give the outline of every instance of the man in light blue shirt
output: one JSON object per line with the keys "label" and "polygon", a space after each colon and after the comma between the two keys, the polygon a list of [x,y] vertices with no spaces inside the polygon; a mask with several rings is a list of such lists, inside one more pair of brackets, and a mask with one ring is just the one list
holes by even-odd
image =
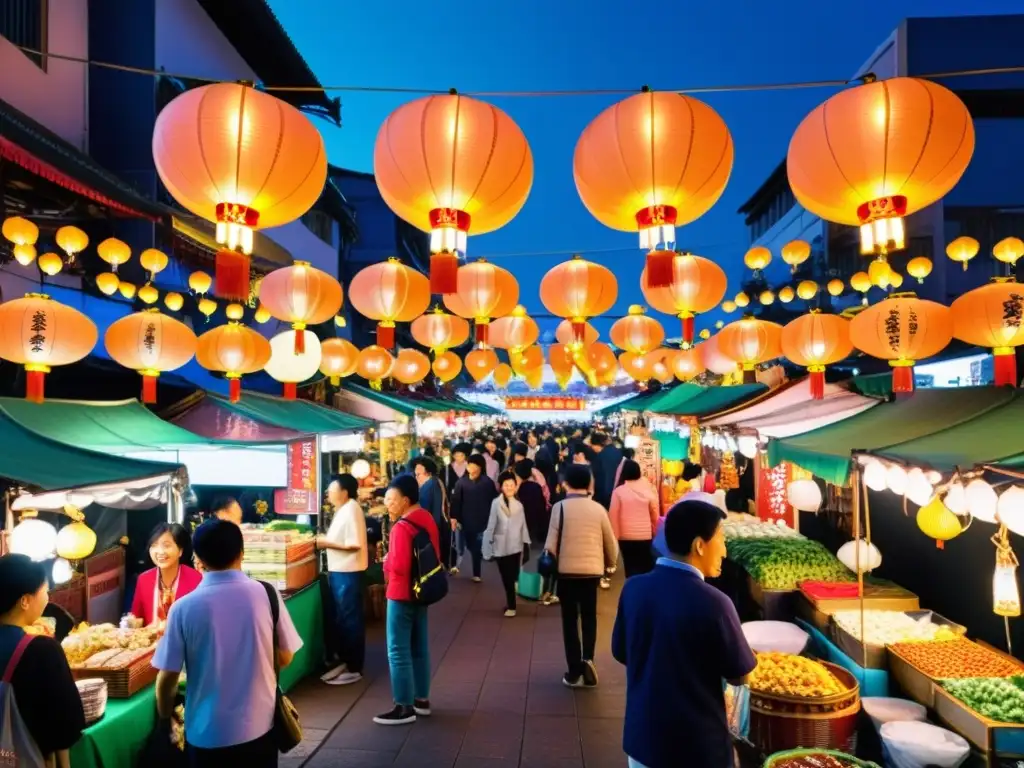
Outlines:
{"label": "man in light blue shirt", "polygon": [[[238,765],[247,768],[277,768],[279,755],[272,734],[276,696],[273,615],[265,585],[246,576],[241,570],[243,539],[241,529],[231,522],[214,519],[199,526],[193,537],[194,552],[206,571],[197,590],[175,602],[168,615],[166,632],[159,644],[152,663],[159,671],[156,687],[158,713],[162,719],[171,717],[181,669],[187,665],[188,671],[185,729],[190,766],[197,767]],[[271,588],[279,606],[277,664],[285,668],[303,644],[277,591]]]}

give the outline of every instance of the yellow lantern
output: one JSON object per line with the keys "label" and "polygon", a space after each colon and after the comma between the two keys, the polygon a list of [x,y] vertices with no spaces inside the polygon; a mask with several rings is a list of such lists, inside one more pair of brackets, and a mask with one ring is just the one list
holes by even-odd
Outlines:
{"label": "yellow lantern", "polygon": [[916,521],[921,531],[931,538],[935,539],[937,548],[944,549],[944,542],[952,539],[961,534],[965,529],[960,520],[943,502],[939,495],[935,495],[927,504],[919,509],[916,517]]}
{"label": "yellow lantern", "polygon": [[845,288],[843,281],[839,279],[832,279],[827,285],[827,289],[829,294],[834,297],[840,296],[843,292]]}
{"label": "yellow lantern", "polygon": [[916,278],[919,283],[923,283],[925,278],[931,273],[933,266],[932,262],[928,257],[916,257],[910,260],[907,265],[907,273]]}
{"label": "yellow lantern", "polygon": [[36,258],[37,251],[34,245],[26,244],[15,244],[13,250],[14,257],[17,262],[23,266],[29,266]]}
{"label": "yellow lantern", "polygon": [[736,307],[745,308],[750,304],[750,299],[745,292],[739,292],[734,298],[733,302]]}
{"label": "yellow lantern", "polygon": [[41,271],[50,276],[56,275],[63,269],[63,259],[55,253],[49,252],[41,255],[38,259],[38,264]]}
{"label": "yellow lantern", "polygon": [[736,311],[737,307],[736,303],[730,300],[726,300],[728,301],[723,302],[721,306],[722,311],[729,313]]}
{"label": "yellow lantern", "polygon": [[131,253],[130,247],[121,240],[114,238],[108,238],[97,245],[97,253],[101,259],[110,265],[113,272],[116,273],[118,266],[125,263],[130,259]]}
{"label": "yellow lantern", "polygon": [[793,301],[796,295],[794,289],[788,285],[778,291],[778,299],[783,303],[789,303]]}
{"label": "yellow lantern", "polygon": [[974,238],[966,236],[962,236],[955,239],[946,246],[946,255],[953,261],[961,263],[964,271],[968,270],[968,262],[976,256],[980,248],[979,242]]}
{"label": "yellow lantern", "polygon": [[164,300],[165,306],[170,310],[176,312],[182,309],[184,302],[183,296],[176,292],[171,292],[166,294]]}
{"label": "yellow lantern", "polygon": [[710,338],[711,334],[709,330],[705,328],[700,331],[699,336],[700,340],[706,340]]}
{"label": "yellow lantern", "polygon": [[242,305],[237,303],[229,303],[225,309],[225,315],[229,320],[240,321],[244,316],[244,309]]}
{"label": "yellow lantern", "polygon": [[150,284],[147,284],[138,289],[138,296],[139,300],[148,305],[154,304],[159,298],[159,293],[157,289]]}
{"label": "yellow lantern", "polygon": [[903,274],[893,271],[890,266],[889,279],[889,284],[891,288],[898,289],[902,286],[904,279]]}
{"label": "yellow lantern", "polygon": [[143,251],[140,255],[140,265],[150,273],[150,280],[154,280],[157,274],[167,267],[168,263],[168,256],[159,250],[151,248]]}
{"label": "yellow lantern", "polygon": [[138,288],[132,283],[124,281],[119,281],[118,286],[118,290],[124,298],[131,300],[134,299]]}
{"label": "yellow lantern", "polygon": [[196,271],[189,276],[188,283],[191,290],[195,293],[201,295],[205,295],[209,290],[212,284],[212,280],[211,276],[204,272],[200,271]]}
{"label": "yellow lantern", "polygon": [[993,248],[993,255],[998,261],[1012,265],[1015,265],[1017,261],[1024,253],[1024,241],[1015,237],[1007,237],[997,243]]}
{"label": "yellow lantern", "polygon": [[867,305],[868,301],[867,294],[872,286],[872,282],[870,276],[865,272],[856,272],[850,279],[850,285],[854,290],[864,294],[862,304]]}
{"label": "yellow lantern", "polygon": [[56,539],[56,555],[70,561],[82,561],[94,552],[97,541],[97,534],[79,519],[63,527],[58,531]]}
{"label": "yellow lantern", "polygon": [[885,289],[890,284],[890,274],[891,270],[887,261],[883,257],[870,262],[868,270],[868,275],[872,285]]}
{"label": "yellow lantern", "polygon": [[791,266],[792,272],[795,273],[798,266],[806,261],[810,256],[811,252],[811,248],[809,244],[802,240],[794,240],[784,245],[781,250],[781,255],[784,262]]}
{"label": "yellow lantern", "polygon": [[105,272],[96,275],[96,283],[97,287],[104,295],[111,296],[118,291],[120,282],[119,278],[113,272]]}
{"label": "yellow lantern", "polygon": [[765,290],[760,294],[759,299],[760,303],[765,306],[769,306],[774,303],[775,299],[774,293],[770,290]]}
{"label": "yellow lantern", "polygon": [[772,257],[770,249],[760,246],[755,246],[748,250],[743,259],[745,266],[755,272],[762,270],[770,264]]}
{"label": "yellow lantern", "polygon": [[198,304],[198,308],[201,313],[207,317],[207,319],[215,313],[217,308],[217,304],[214,300],[204,297],[199,300]]}
{"label": "yellow lantern", "polygon": [[69,263],[73,263],[77,254],[83,251],[88,246],[89,240],[87,234],[76,226],[62,226],[55,232],[55,240],[58,246],[67,254]]}
{"label": "yellow lantern", "polygon": [[817,295],[819,288],[816,282],[812,280],[804,280],[799,283],[797,287],[797,294],[800,299],[807,301],[812,299]]}
{"label": "yellow lantern", "polygon": [[39,233],[38,227],[32,222],[21,217],[15,216],[6,218],[2,225],[2,234],[9,241],[15,245],[35,245],[38,239]]}
{"label": "yellow lantern", "polygon": [[270,320],[272,316],[269,311],[261,305],[259,305],[254,314],[254,320],[260,324],[264,324]]}

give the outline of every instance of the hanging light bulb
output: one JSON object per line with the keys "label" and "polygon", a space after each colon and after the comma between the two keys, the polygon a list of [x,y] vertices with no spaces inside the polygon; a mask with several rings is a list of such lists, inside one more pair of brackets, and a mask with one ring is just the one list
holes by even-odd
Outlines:
{"label": "hanging light bulb", "polygon": [[942,474],[935,470],[929,470],[926,474],[928,481],[934,486],[939,484],[942,480]]}
{"label": "hanging light bulb", "polygon": [[38,562],[46,560],[53,556],[56,547],[57,531],[52,524],[38,519],[36,511],[25,510],[22,514],[21,520],[11,532],[9,538],[9,548],[12,553],[23,554]]}
{"label": "hanging light bulb", "polygon": [[906,496],[910,501],[919,506],[925,506],[931,500],[934,495],[934,490],[932,485],[928,480],[923,470],[917,468],[913,468],[907,473],[906,492]]}
{"label": "hanging light bulb", "polygon": [[982,479],[978,478],[969,482],[965,489],[966,509],[974,519],[995,524],[998,504],[998,498],[991,485]]}
{"label": "hanging light bulb", "polygon": [[885,467],[880,461],[872,460],[865,467],[863,471],[863,479],[865,484],[870,489],[879,492],[886,489],[887,485],[887,472]]}
{"label": "hanging light bulb", "polygon": [[890,491],[898,495],[905,495],[907,488],[907,473],[903,468],[897,465],[891,465],[886,472],[886,485]]}
{"label": "hanging light bulb", "polygon": [[999,496],[997,504],[997,516],[998,522],[1005,526],[1011,531],[1024,536],[1024,490],[1018,486],[1010,486]]}
{"label": "hanging light bulb", "polygon": [[52,579],[55,584],[64,584],[72,579],[74,572],[68,560],[59,557],[53,562],[52,575]]}
{"label": "hanging light bulb", "polygon": [[947,488],[946,495],[943,501],[944,505],[956,516],[963,516],[967,513],[968,505],[964,486],[960,481],[956,481],[949,484]]}

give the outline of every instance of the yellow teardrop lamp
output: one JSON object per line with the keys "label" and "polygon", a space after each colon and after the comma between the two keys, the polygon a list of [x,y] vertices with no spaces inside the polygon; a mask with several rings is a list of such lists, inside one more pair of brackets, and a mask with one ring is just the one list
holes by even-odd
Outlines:
{"label": "yellow teardrop lamp", "polygon": [[921,531],[931,538],[935,539],[937,548],[944,549],[944,543],[961,534],[968,526],[963,525],[960,518],[951,511],[943,502],[937,493],[928,503],[920,508],[916,517],[917,524]]}

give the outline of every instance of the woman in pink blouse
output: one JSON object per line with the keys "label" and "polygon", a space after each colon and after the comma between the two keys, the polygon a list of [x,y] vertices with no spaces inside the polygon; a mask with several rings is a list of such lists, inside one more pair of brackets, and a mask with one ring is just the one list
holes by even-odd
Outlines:
{"label": "woman in pink blouse", "polygon": [[622,464],[620,476],[622,483],[613,491],[609,513],[611,525],[622,554],[626,578],[651,571],[654,565],[652,543],[660,514],[657,495],[642,475],[640,465],[635,461],[627,459]]}

